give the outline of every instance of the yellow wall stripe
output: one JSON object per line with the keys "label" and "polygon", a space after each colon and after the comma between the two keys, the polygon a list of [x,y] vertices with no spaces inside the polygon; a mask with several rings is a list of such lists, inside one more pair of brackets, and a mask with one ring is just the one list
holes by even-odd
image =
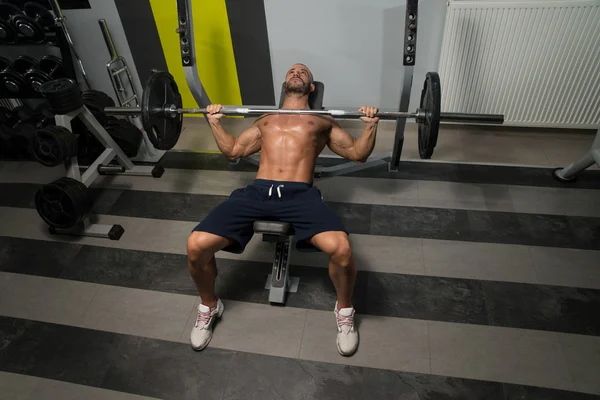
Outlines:
{"label": "yellow wall stripe", "polygon": [[[193,0],[193,17],[196,58],[200,79],[212,103],[229,104],[242,104],[241,96],[234,55],[225,0]],[[176,2],[164,0],[150,0],[150,1],[169,71],[175,79],[182,95],[184,107],[198,107],[188,87],[185,77],[181,60],[179,40],[179,35],[175,32],[178,27],[178,20]]]}

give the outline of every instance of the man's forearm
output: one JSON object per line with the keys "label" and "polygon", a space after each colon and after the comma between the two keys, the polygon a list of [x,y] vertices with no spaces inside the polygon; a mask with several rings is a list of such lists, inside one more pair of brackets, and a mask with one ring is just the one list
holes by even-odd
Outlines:
{"label": "man's forearm", "polygon": [[360,137],[355,142],[354,147],[357,160],[356,161],[362,162],[366,161],[371,154],[374,148],[375,143],[378,124],[376,123],[368,122],[365,126],[363,131]]}
{"label": "man's forearm", "polygon": [[236,138],[225,131],[224,128],[219,120],[214,121],[209,121],[209,124],[212,130],[217,145],[219,149],[225,156],[230,157],[235,146]]}

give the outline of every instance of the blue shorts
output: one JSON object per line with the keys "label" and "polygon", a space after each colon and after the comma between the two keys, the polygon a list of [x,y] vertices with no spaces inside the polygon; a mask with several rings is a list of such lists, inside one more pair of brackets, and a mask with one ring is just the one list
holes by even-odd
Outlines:
{"label": "blue shorts", "polygon": [[321,193],[318,188],[309,183],[278,181],[256,179],[253,183],[243,188],[234,190],[228,199],[213,209],[201,223],[192,230],[211,233],[232,240],[234,243],[222,250],[238,254],[243,252],[246,246],[254,234],[253,225],[255,221],[260,220],[287,222],[292,224],[295,232],[296,248],[300,251],[318,251],[318,249],[308,242],[311,237],[319,233],[329,231],[342,231],[348,233],[335,213],[323,200]]}

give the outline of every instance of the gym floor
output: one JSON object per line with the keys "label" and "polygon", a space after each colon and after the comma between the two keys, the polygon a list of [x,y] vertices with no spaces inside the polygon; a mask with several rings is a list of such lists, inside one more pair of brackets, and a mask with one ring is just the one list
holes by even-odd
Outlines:
{"label": "gym floor", "polygon": [[[401,171],[392,174],[381,168],[316,181],[326,200],[348,227],[359,267],[355,298],[361,342],[358,352],[351,358],[340,357],[335,346],[334,294],[323,255],[292,252],[291,275],[300,277],[299,292],[289,294],[286,307],[269,305],[265,284],[274,248],[256,235],[242,256],[219,252],[217,294],[224,299],[225,313],[207,350],[197,353],[187,344],[198,298],[186,266],[186,240],[191,228],[234,189],[252,181],[256,167],[246,162],[231,167],[222,155],[181,151],[216,149],[201,119],[188,119],[177,148],[164,156],[165,175],[159,179],[127,176],[98,178],[93,186],[97,223],[120,224],[126,229],[122,239],[50,237],[32,202],[37,187],[64,175],[64,168],[46,168],[32,162],[0,162],[0,399],[390,399],[600,399],[600,170],[586,170],[574,184],[562,185],[551,177],[552,166],[572,163],[589,149],[595,133],[443,125],[433,161],[417,160],[415,126],[408,124]],[[390,152],[394,126],[382,124],[375,153]],[[234,132],[252,121],[232,118],[227,120]],[[352,125],[351,132],[358,133],[361,125]]]}

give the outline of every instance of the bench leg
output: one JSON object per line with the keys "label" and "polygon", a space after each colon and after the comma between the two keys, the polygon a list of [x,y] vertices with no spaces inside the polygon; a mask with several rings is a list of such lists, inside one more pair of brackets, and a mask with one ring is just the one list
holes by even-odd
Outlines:
{"label": "bench leg", "polygon": [[277,243],[275,253],[273,264],[272,272],[269,276],[265,288],[269,290],[269,302],[274,303],[284,303],[286,292],[296,292],[298,288],[299,278],[295,277],[289,277],[289,263],[291,252],[292,241],[290,236],[285,241]]}

